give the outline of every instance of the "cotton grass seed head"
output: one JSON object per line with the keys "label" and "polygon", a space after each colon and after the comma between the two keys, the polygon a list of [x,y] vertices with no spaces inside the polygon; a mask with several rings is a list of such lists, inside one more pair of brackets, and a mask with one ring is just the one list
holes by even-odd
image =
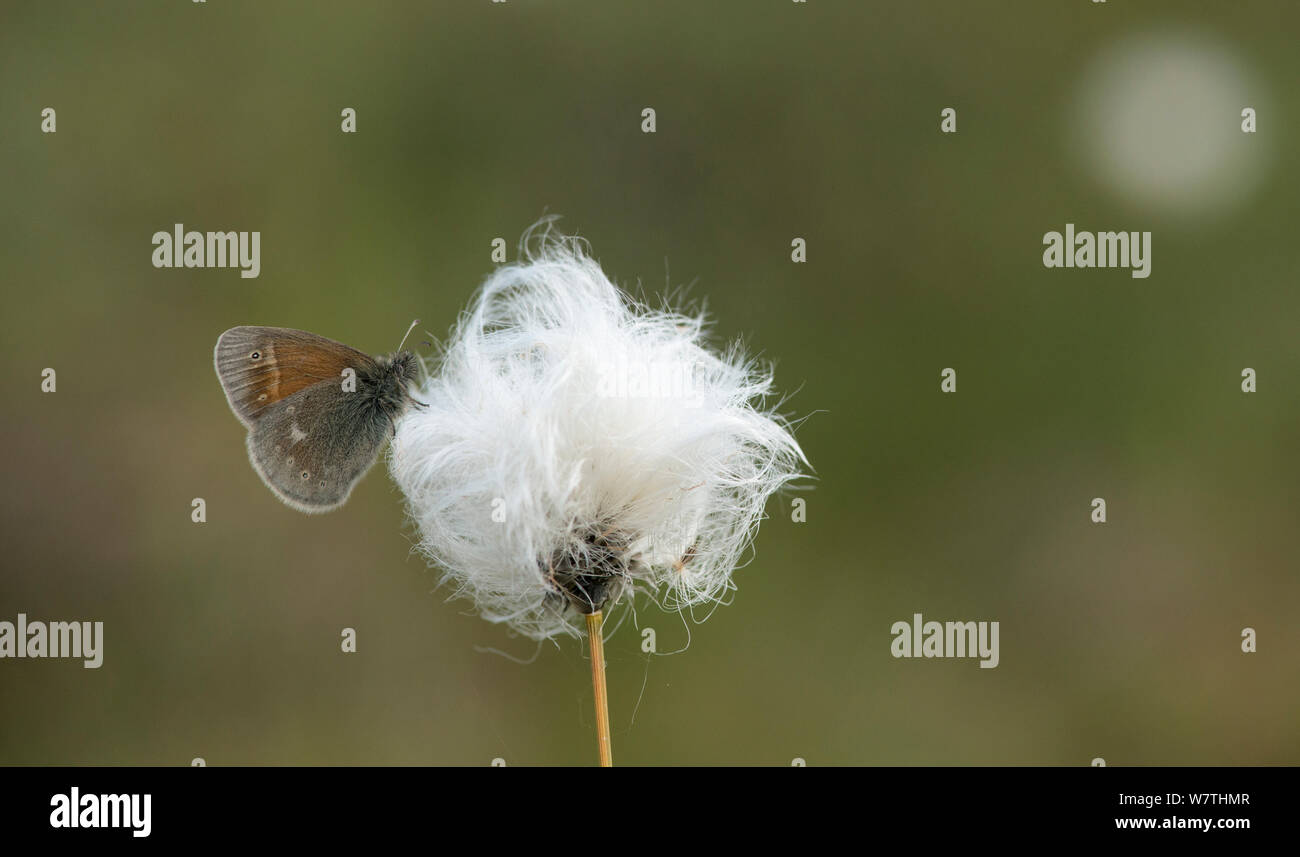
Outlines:
{"label": "cotton grass seed head", "polygon": [[733,587],[732,575],[757,531],[767,499],[808,464],[787,423],[774,410],[771,369],[746,357],[737,345],[719,353],[706,347],[704,316],[650,307],[633,300],[610,281],[579,239],[557,237],[546,222],[525,236],[519,261],[490,275],[414,395],[426,406],[411,410],[398,424],[389,463],[418,531],[418,548],[484,616],[538,640],[580,631],[581,617],[644,593],[668,610],[716,606]]}

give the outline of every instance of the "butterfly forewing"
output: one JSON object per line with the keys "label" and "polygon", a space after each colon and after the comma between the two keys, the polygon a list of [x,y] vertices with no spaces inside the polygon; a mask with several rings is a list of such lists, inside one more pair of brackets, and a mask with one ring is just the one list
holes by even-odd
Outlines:
{"label": "butterfly forewing", "polygon": [[213,354],[216,370],[231,407],[239,419],[251,428],[270,407],[317,383],[342,384],[344,369],[351,368],[358,374],[375,369],[375,362],[370,356],[336,341],[300,330],[254,326],[242,326],[227,330],[218,340]]}

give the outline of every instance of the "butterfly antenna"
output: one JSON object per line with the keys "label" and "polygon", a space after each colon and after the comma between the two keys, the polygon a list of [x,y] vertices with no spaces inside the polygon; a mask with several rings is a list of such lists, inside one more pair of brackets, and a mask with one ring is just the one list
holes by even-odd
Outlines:
{"label": "butterfly antenna", "polygon": [[410,334],[420,322],[420,319],[415,319],[412,323],[396,349],[400,351],[406,340]]}

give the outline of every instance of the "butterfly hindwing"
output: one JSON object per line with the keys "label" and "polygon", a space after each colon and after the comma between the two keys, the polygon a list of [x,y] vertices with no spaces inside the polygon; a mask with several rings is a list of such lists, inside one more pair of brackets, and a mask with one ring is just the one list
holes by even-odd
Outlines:
{"label": "butterfly hindwing", "polygon": [[369,470],[392,429],[392,420],[366,410],[356,394],[342,391],[339,384],[331,380],[307,387],[261,410],[249,432],[247,442],[251,462],[266,484],[288,505],[305,512],[324,512],[342,505],[359,479]]}
{"label": "butterfly hindwing", "polygon": [[232,410],[243,423],[251,428],[271,406],[317,383],[341,383],[343,370],[351,367],[358,375],[374,371],[376,361],[368,355],[336,341],[300,330],[255,326],[242,326],[229,329],[219,337],[214,352],[215,368]]}

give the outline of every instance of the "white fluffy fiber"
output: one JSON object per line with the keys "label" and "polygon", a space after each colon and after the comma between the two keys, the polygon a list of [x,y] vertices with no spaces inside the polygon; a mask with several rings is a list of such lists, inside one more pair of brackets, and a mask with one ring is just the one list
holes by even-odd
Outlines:
{"label": "white fluffy fiber", "polygon": [[[737,345],[720,354],[704,347],[704,318],[638,304],[613,285],[579,239],[554,237],[548,225],[524,237],[520,260],[490,275],[414,396],[427,406],[409,411],[398,424],[390,455],[391,474],[407,498],[409,514],[418,528],[419,549],[484,616],[538,640],[578,631],[581,615],[549,595],[548,564],[557,554],[582,555],[587,532],[616,533],[626,544],[626,573],[614,593],[624,601],[643,590],[667,609],[718,604],[732,587],[732,573],[758,529],[767,497],[799,474],[807,461],[786,423],[770,405],[771,370],[746,358]],[[637,367],[691,366],[693,384],[648,392]]]}

